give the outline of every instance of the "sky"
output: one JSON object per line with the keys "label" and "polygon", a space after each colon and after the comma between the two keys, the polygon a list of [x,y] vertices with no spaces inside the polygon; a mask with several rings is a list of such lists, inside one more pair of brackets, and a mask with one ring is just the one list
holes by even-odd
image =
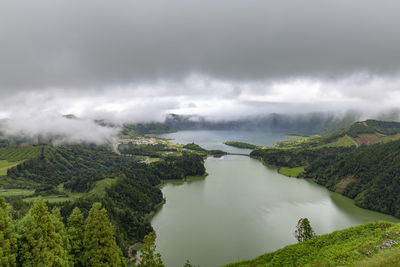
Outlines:
{"label": "sky", "polygon": [[[400,2],[396,0],[334,0],[204,0],[200,1],[166,0],[84,0],[1,0],[0,5],[0,117],[23,121],[45,121],[50,123],[61,114],[74,114],[83,119],[103,118],[118,122],[160,121],[169,113],[204,115],[210,118],[231,118],[272,113],[296,113],[316,111],[344,111],[350,109],[359,109],[369,113],[399,107],[400,100]],[[16,122],[15,131],[22,131],[25,124]]]}

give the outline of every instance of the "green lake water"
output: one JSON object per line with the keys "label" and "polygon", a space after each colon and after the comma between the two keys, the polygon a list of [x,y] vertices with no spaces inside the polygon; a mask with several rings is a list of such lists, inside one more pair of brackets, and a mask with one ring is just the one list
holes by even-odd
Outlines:
{"label": "green lake water", "polygon": [[[213,267],[240,260],[250,259],[262,254],[296,242],[293,233],[298,220],[303,217],[309,218],[312,226],[318,235],[370,221],[384,220],[398,222],[393,217],[359,208],[354,205],[352,200],[331,192],[323,187],[305,179],[288,178],[265,166],[259,161],[243,156],[226,156],[222,158],[207,158],[205,165],[209,175],[205,178],[197,178],[184,182],[167,183],[162,189],[166,203],[156,214],[152,220],[152,225],[157,234],[157,249],[162,255],[166,267],[182,267],[188,258],[192,263],[204,267]],[[249,150],[237,149],[226,146],[221,143],[227,140],[247,141],[251,143],[269,145],[278,140],[282,140],[282,135],[250,132],[218,131],[186,131],[165,135],[163,137],[174,138],[177,143],[195,142],[209,149],[222,149],[232,152],[248,152]]]}

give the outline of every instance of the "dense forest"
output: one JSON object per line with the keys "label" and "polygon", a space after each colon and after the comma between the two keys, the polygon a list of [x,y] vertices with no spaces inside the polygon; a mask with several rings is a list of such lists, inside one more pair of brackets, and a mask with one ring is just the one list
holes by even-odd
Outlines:
{"label": "dense forest", "polygon": [[248,149],[256,149],[258,146],[251,144],[243,142],[233,141],[225,141],[224,144],[227,145],[239,148]]}
{"label": "dense forest", "polygon": [[59,208],[55,207],[50,212],[45,202],[40,199],[36,200],[25,216],[19,220],[12,219],[10,208],[2,197],[0,197],[0,230],[1,234],[0,243],[0,266],[126,266],[125,260],[120,249],[117,245],[114,235],[114,228],[108,218],[106,209],[102,208],[100,203],[94,203],[86,217],[78,208],[74,209],[68,218],[66,224],[64,224]]}
{"label": "dense forest", "polygon": [[132,155],[146,156],[153,157],[161,157],[166,152],[170,152],[177,151],[177,149],[176,148],[172,148],[168,146],[165,144],[151,144],[145,145],[130,143],[126,143],[128,144],[119,144],[118,148],[121,154]]}
{"label": "dense forest", "polygon": [[357,149],[344,153],[340,153],[335,157],[320,157],[313,161],[305,170],[304,177],[308,177],[313,178],[316,182],[326,186],[331,190],[338,191],[351,198],[355,198],[355,203],[361,207],[383,212],[400,218],[400,197],[398,193],[400,190],[400,140],[387,143],[381,143],[368,146],[364,145]]}
{"label": "dense forest", "polygon": [[131,137],[142,136],[146,134],[160,134],[165,133],[172,132],[175,130],[174,129],[163,123],[157,122],[151,122],[149,123],[125,124],[122,127],[121,135]]}
{"label": "dense forest", "polygon": [[260,159],[267,164],[272,166],[289,168],[304,167],[304,172],[300,173],[298,177],[310,178],[332,190],[354,199],[356,204],[361,207],[378,211],[400,217],[400,198],[398,194],[400,187],[400,141],[399,137],[400,129],[400,123],[369,120],[364,122],[358,122],[349,127],[325,136],[294,142],[284,142],[277,144],[275,148],[257,149],[251,152],[251,156]]}
{"label": "dense forest", "polygon": [[[7,175],[13,179],[22,179],[35,182],[35,196],[43,196],[55,194],[81,194],[82,196],[70,201],[49,203],[49,207],[59,207],[62,215],[65,219],[70,215],[74,208],[78,207],[84,215],[88,214],[93,203],[100,202],[108,211],[111,222],[115,225],[116,241],[126,256],[129,248],[133,243],[142,241],[144,236],[153,230],[148,219],[148,214],[155,210],[159,204],[163,202],[163,197],[160,189],[156,187],[162,180],[175,179],[183,179],[188,176],[205,175],[204,158],[200,155],[186,151],[181,155],[172,155],[163,157],[160,161],[149,164],[141,163],[134,157],[119,156],[111,152],[109,148],[100,146],[83,145],[75,146],[42,146],[37,157],[31,158],[16,166],[9,169]],[[15,218],[23,216],[28,204],[21,200],[22,196],[10,196],[6,198],[13,207]],[[101,191],[97,190],[97,184],[104,181],[113,181]],[[63,192],[59,192],[61,183]]]}

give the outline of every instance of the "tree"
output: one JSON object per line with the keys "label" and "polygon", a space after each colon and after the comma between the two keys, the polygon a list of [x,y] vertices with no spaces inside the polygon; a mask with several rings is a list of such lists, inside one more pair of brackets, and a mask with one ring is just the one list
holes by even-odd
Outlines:
{"label": "tree", "polygon": [[71,262],[69,261],[68,250],[65,240],[66,240],[65,231],[63,232],[59,215],[55,214],[51,215],[48,210],[48,207],[42,199],[36,200],[26,216],[21,220],[19,227],[20,236],[18,240],[19,247],[18,264],[24,266],[70,266]]}
{"label": "tree", "polygon": [[75,207],[70,216],[68,219],[68,226],[67,231],[70,244],[71,248],[70,253],[75,266],[82,266],[81,256],[83,249],[84,228],[84,224],[83,215],[78,207]]}
{"label": "tree", "polygon": [[102,208],[100,203],[94,203],[85,222],[84,228],[83,249],[82,262],[84,266],[125,266],[125,262],[122,255],[121,249],[117,246],[114,234],[114,229],[108,218],[106,210]]}
{"label": "tree", "polygon": [[310,224],[309,220],[306,218],[302,218],[298,221],[294,235],[299,242],[301,242],[309,240],[315,237],[316,235]]}
{"label": "tree", "polygon": [[0,197],[0,266],[16,266],[17,250],[16,236],[15,236],[13,224],[9,208],[4,199],[4,198]]}
{"label": "tree", "polygon": [[194,265],[188,260],[187,260],[183,267],[200,267],[198,266]]}
{"label": "tree", "polygon": [[144,239],[144,243],[142,248],[140,251],[140,266],[145,267],[164,267],[164,265],[161,258],[161,254],[157,252],[156,251],[156,245],[155,243],[156,235],[154,231],[145,236]]}
{"label": "tree", "polygon": [[56,207],[54,208],[53,209],[51,215],[52,220],[55,227],[55,231],[60,235],[62,242],[63,247],[67,250],[68,254],[69,253],[71,248],[70,245],[69,239],[67,233],[67,231],[63,222],[63,217],[62,217],[60,212],[60,208]]}

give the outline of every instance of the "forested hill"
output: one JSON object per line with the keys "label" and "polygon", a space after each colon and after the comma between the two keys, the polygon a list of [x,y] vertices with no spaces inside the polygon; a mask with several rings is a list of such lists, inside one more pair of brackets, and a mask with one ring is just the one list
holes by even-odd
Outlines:
{"label": "forested hill", "polygon": [[313,178],[318,183],[326,186],[331,190],[339,192],[351,198],[355,198],[355,203],[359,206],[393,215],[400,217],[400,140],[385,143],[381,143],[368,146],[361,146],[360,148],[340,153],[331,158],[327,157],[321,157],[313,160],[309,166],[305,168],[305,173],[301,176]]}
{"label": "forested hill", "polygon": [[163,201],[162,191],[157,187],[162,180],[175,179],[183,179],[188,176],[205,175],[204,157],[198,154],[187,151],[174,155],[166,155],[151,164],[142,163],[134,156],[121,156],[111,152],[110,147],[89,145],[60,146],[56,147],[47,145],[32,147],[17,147],[0,149],[0,163],[8,165],[7,176],[0,174],[0,184],[4,190],[2,194],[12,206],[15,220],[21,218],[26,212],[32,202],[40,196],[52,207],[56,206],[60,208],[63,219],[68,218],[75,207],[79,208],[86,217],[93,203],[100,201],[107,210],[116,232],[116,241],[126,256],[130,245],[142,241],[142,238],[153,230],[149,222],[149,216]]}
{"label": "forested hill", "polygon": [[364,122],[358,122],[349,127],[326,136],[316,137],[294,141],[278,143],[274,148],[255,149],[250,155],[263,160],[266,164],[280,167],[280,172],[284,174],[298,171],[295,176],[307,178],[311,178],[318,183],[332,190],[354,199],[358,206],[382,212],[400,217],[400,171],[400,123],[369,120]]}

